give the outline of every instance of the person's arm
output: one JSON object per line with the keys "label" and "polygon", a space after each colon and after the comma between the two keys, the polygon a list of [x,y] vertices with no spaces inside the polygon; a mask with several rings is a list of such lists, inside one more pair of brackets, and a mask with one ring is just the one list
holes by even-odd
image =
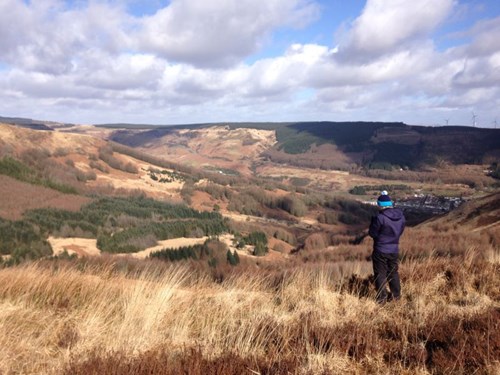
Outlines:
{"label": "person's arm", "polygon": [[381,225],[377,214],[377,216],[372,216],[371,222],[368,233],[371,238],[375,239],[378,237]]}
{"label": "person's arm", "polygon": [[402,225],[401,229],[400,236],[402,235],[405,229],[406,225],[406,220],[404,216],[403,215],[402,221]]}

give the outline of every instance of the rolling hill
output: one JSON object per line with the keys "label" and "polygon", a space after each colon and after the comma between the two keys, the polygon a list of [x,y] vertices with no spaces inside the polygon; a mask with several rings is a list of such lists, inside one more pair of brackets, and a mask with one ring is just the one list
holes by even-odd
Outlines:
{"label": "rolling hill", "polygon": [[489,129],[458,126],[424,127],[396,122],[298,122],[268,123],[213,123],[160,126],[144,124],[104,124],[93,126],[85,126],[17,118],[3,118],[5,122],[36,129],[50,129],[87,134],[126,145],[159,156],[200,167],[226,169],[249,175],[264,160],[302,167],[328,169],[355,170],[359,168],[377,169],[408,168],[414,170],[435,166],[441,163],[460,164],[487,164],[500,161],[500,129]]}
{"label": "rolling hill", "polygon": [[[265,145],[265,155],[271,159],[279,161],[288,155],[287,161],[292,163],[300,157],[302,166],[319,167],[327,169],[337,168],[346,169],[351,163],[374,168],[388,166],[408,167],[414,169],[444,161],[454,164],[472,163],[476,165],[500,158],[500,129],[484,129],[461,126],[434,127],[412,126],[401,123],[363,122],[301,122],[299,123],[227,123],[221,124],[228,134],[238,129],[256,129],[275,132],[276,142]],[[193,139],[204,130],[212,128],[217,124],[202,124],[147,128],[147,125],[135,126],[114,124],[116,125],[102,125],[98,127],[115,130],[110,132],[109,139],[135,147],[149,148],[154,147],[158,149],[163,144],[173,144],[178,138],[182,144],[181,135]],[[317,147],[325,144],[335,146],[336,152],[329,148],[323,150]],[[240,138],[244,143],[246,139],[241,134]],[[246,142],[253,142],[250,137]]]}
{"label": "rolling hill", "polygon": [[[465,196],[468,202],[449,214],[407,229],[402,237],[400,272],[404,293],[399,301],[378,306],[372,285],[371,238],[359,239],[376,208],[353,199],[373,201],[388,181],[344,171],[300,167],[271,161],[271,157],[298,157],[293,162],[353,163],[354,159],[374,163],[377,145],[413,146],[435,142],[439,152],[452,152],[451,164],[461,142],[485,140],[474,129],[470,134],[456,129],[457,145],[440,140],[440,129],[426,133],[401,124],[371,124],[354,137],[347,126],[326,127],[314,133],[291,124],[204,125],[163,129],[119,129],[88,126],[59,126],[43,124],[50,128],[0,125],[0,318],[1,372],[49,374],[120,374],[183,373],[204,374],[267,373],[271,374],[386,373],[396,374],[498,373],[500,353],[500,221],[498,184],[478,165],[451,166],[441,160],[424,172],[401,171],[426,177],[429,182],[391,181],[388,189],[398,197],[435,189]],[[447,177],[457,173],[482,175],[473,186],[446,182]],[[484,159],[495,153],[496,140],[492,140],[479,155]],[[348,193],[355,186],[362,187],[363,196]],[[108,141],[113,138],[136,148]]]}

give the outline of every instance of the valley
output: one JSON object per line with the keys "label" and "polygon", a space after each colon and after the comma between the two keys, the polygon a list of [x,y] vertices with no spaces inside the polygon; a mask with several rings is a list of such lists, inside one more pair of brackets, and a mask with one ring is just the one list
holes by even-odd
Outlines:
{"label": "valley", "polygon": [[[6,198],[0,204],[4,219],[23,220],[23,213],[43,208],[78,210],[102,196],[143,196],[172,204],[185,204],[198,211],[216,213],[227,220],[227,231],[239,233],[261,232],[267,237],[266,257],[278,258],[294,250],[320,246],[330,247],[340,242],[353,241],[365,228],[373,211],[371,205],[381,190],[389,190],[400,206],[408,212],[410,222],[414,224],[455,207],[461,203],[496,190],[497,182],[485,173],[489,165],[457,164],[442,161],[415,169],[397,167],[378,169],[367,168],[351,159],[345,148],[366,147],[357,153],[369,154],[367,142],[369,132],[376,132],[372,137],[375,145],[389,141],[412,145],[422,138],[428,130],[403,129],[404,124],[353,123],[354,128],[364,126],[365,132],[353,137],[346,132],[344,124],[335,125],[332,133],[325,128],[326,123],[313,123],[303,138],[298,138],[303,129],[301,124],[234,124],[181,126],[153,128],[149,126],[89,126],[45,124],[40,129],[24,120],[22,126],[0,125],[5,175],[1,176]],[[304,144],[312,136],[316,140],[306,152],[285,154],[296,159],[278,162],[270,153],[292,144]],[[89,233],[76,222],[69,227],[60,224],[41,236],[57,236],[71,238],[71,233]],[[302,166],[301,160],[351,161],[346,170]],[[133,247],[146,255],[149,248],[161,249],[164,239],[150,233],[142,245]],[[337,146],[326,143],[318,145],[321,133],[338,135]],[[133,220],[125,226],[115,224],[111,232],[133,230],[136,225]],[[492,151],[485,149],[484,160],[491,160]],[[355,146],[350,144],[354,139],[362,143]],[[149,219],[153,224],[159,220],[153,216]],[[41,224],[28,219],[36,228]],[[92,250],[81,254],[100,254]],[[111,215],[107,220],[117,220]],[[63,193],[55,193],[54,187]],[[326,137],[322,142],[330,142]]]}
{"label": "valley", "polygon": [[[368,124],[364,134],[347,135],[344,125],[333,126],[334,139],[322,138],[327,130],[323,123],[305,132],[301,124],[213,124],[152,129],[148,127],[35,124],[24,121],[22,126],[0,124],[0,328],[5,332],[0,341],[8,356],[0,361],[0,371],[52,374],[114,373],[118,374],[175,373],[181,372],[231,374],[252,369],[255,373],[302,374],[331,373],[447,373],[456,367],[465,372],[497,371],[500,346],[497,323],[499,305],[500,183],[492,174],[497,154],[496,143],[474,152],[479,163],[465,163],[462,156],[429,160],[420,166],[393,164],[375,154],[377,146],[386,142],[412,146],[422,143],[428,129],[405,128],[403,124]],[[372,240],[363,236],[376,209],[373,205],[381,191],[386,189],[405,213],[409,225],[401,240],[401,276],[404,289],[402,301],[382,307],[375,304],[371,262]],[[400,161],[405,152],[392,145],[393,156]],[[486,335],[491,345],[481,345]]]}

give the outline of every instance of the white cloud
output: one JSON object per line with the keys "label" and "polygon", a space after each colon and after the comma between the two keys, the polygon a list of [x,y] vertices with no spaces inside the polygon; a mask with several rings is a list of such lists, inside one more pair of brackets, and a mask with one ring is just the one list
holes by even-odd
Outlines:
{"label": "white cloud", "polygon": [[488,58],[466,60],[463,69],[454,76],[452,82],[455,87],[467,89],[482,87],[498,87],[500,84],[500,65],[499,61],[500,55],[500,50],[499,52]]}
{"label": "white cloud", "polygon": [[75,83],[78,85],[91,87],[108,90],[146,89],[155,90],[158,86],[164,71],[166,64],[163,60],[159,59],[153,55],[139,54],[123,54],[116,56],[111,55],[97,51],[90,51],[82,56],[75,65]]}
{"label": "white cloud", "polygon": [[340,50],[344,57],[352,59],[358,57],[366,59],[389,53],[418,39],[427,37],[437,26],[443,22],[454,6],[457,0],[421,0],[417,1],[399,0],[368,0],[363,13],[354,22]]}
{"label": "white cloud", "polygon": [[497,37],[500,35],[500,16],[492,19],[480,21],[470,30],[463,35],[473,37],[473,41],[465,49],[465,53],[470,56],[487,56],[493,52],[500,51],[500,38]]}
{"label": "white cloud", "polygon": [[222,67],[234,64],[256,51],[275,28],[286,25],[297,27],[304,26],[318,15],[318,6],[310,0],[268,0],[264,1],[246,0],[173,0],[168,6],[158,11],[155,15],[146,17],[142,20],[143,28],[138,37],[138,49],[156,53],[170,60],[184,62],[199,66],[209,66]]}
{"label": "white cloud", "polygon": [[55,76],[51,74],[35,72],[26,72],[22,70],[14,69],[4,75],[0,76],[1,85],[12,92],[15,92],[26,97],[39,98],[77,98],[81,99],[102,97],[103,93],[96,89],[75,85],[71,76]]}
{"label": "white cloud", "polygon": [[285,53],[283,56],[261,60],[246,68],[245,90],[241,91],[243,95],[250,97],[255,97],[264,96],[268,97],[277,96],[284,96],[288,98],[291,92],[301,88],[309,86],[308,77],[310,74],[310,70],[315,68],[324,57],[329,55],[328,47],[310,44],[309,45],[293,44]]}
{"label": "white cloud", "polygon": [[462,62],[461,68],[451,77],[453,86],[457,90],[462,90],[477,88],[498,87],[500,84],[500,40],[495,36],[500,34],[500,17],[486,21],[480,22],[471,29],[466,35],[472,38],[472,41],[467,45],[451,49],[449,54],[456,60]]}
{"label": "white cloud", "polygon": [[500,38],[500,17],[482,21],[459,35],[464,44],[439,51],[434,43],[435,31],[457,7],[454,0],[423,0],[411,3],[403,0],[369,0],[361,15],[347,28],[345,37],[337,47],[311,42],[298,43],[292,38],[287,39],[288,48],[281,39],[283,53],[273,51],[249,64],[246,59],[256,51],[271,45],[275,31],[305,26],[318,15],[319,6],[312,0],[213,0],[174,0],[151,16],[139,18],[127,13],[122,0],[78,2],[78,7],[71,7],[58,0],[0,0],[0,115],[27,116],[79,122],[127,121],[168,123],[176,122],[250,120],[400,120],[412,122],[454,111],[463,111],[468,119],[471,109],[477,110],[482,117],[493,116],[500,103]]}
{"label": "white cloud", "polygon": [[102,3],[92,2],[83,8],[67,9],[62,2],[53,0],[45,0],[33,1],[28,5],[19,0],[3,0],[0,4],[0,47],[2,51],[0,55],[0,61],[25,69],[53,74],[65,74],[74,69],[73,60],[84,54],[91,49],[98,49],[115,53],[125,47],[129,41],[127,34],[127,23],[131,22],[131,18],[125,14],[121,8],[113,7]]}

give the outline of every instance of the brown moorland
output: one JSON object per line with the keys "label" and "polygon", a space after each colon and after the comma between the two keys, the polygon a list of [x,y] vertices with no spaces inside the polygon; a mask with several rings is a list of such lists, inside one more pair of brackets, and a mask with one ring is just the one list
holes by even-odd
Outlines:
{"label": "brown moorland", "polygon": [[140,161],[130,156],[114,152],[107,141],[87,135],[69,133],[58,131],[36,130],[21,128],[12,125],[0,124],[0,135],[2,143],[0,158],[4,156],[10,156],[25,162],[28,166],[47,177],[57,182],[72,186],[82,193],[121,194],[141,193],[152,197],[164,199],[180,199],[179,193],[183,185],[182,181],[161,182],[153,180],[150,176],[149,170],[157,166]]}
{"label": "brown moorland", "polygon": [[73,211],[77,211],[84,205],[89,203],[93,200],[87,197],[71,194],[64,194],[55,190],[40,186],[33,185],[19,181],[7,176],[0,175],[0,217],[11,220],[18,220],[22,218],[22,214],[28,210],[48,207]]}

